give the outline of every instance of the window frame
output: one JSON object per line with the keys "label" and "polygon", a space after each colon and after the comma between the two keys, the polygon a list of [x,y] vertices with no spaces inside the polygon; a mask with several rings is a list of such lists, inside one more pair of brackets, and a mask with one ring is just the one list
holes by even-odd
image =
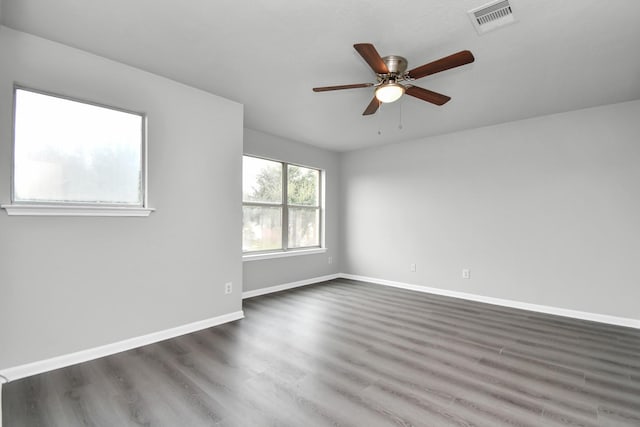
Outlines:
{"label": "window frame", "polygon": [[[282,214],[282,248],[261,250],[246,251],[242,250],[242,254],[245,259],[258,259],[275,258],[284,256],[325,252],[324,241],[324,188],[323,183],[325,175],[325,171],[320,168],[300,164],[256,155],[243,153],[243,157],[249,157],[279,163],[281,167],[282,191],[282,198],[280,203],[247,201],[242,200],[242,206],[273,207],[280,207]],[[306,208],[318,211],[318,245],[289,248],[289,207],[298,208]],[[318,201],[317,205],[305,205],[289,204],[288,199],[288,166],[294,166],[313,170],[318,172]]]}
{"label": "window frame", "polygon": [[[13,89],[12,134],[10,180],[11,185],[10,194],[10,204],[4,204],[0,206],[6,210],[8,215],[79,216],[148,216],[154,209],[148,207],[148,118],[146,113],[130,110],[80,98],[47,91],[20,84],[14,82]],[[87,202],[44,200],[16,200],[15,182],[16,164],[16,135],[17,101],[18,91],[24,91],[88,105],[139,116],[141,120],[140,151],[140,204]]]}

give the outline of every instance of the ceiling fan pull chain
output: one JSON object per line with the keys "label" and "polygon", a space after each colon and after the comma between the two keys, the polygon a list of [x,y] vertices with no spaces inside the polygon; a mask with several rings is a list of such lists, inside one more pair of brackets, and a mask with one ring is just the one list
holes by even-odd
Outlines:
{"label": "ceiling fan pull chain", "polygon": [[401,130],[403,129],[402,115],[402,111],[403,101],[402,98],[399,103],[399,120],[398,129]]}
{"label": "ceiling fan pull chain", "polygon": [[[378,114],[377,116],[378,128],[378,135],[382,135],[381,122],[381,118],[382,114]],[[383,104],[381,102],[379,108],[381,109]]]}

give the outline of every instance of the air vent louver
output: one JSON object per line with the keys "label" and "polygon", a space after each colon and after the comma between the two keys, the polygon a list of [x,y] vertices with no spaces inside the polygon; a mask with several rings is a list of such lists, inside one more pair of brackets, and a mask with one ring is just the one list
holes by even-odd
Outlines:
{"label": "air vent louver", "polygon": [[511,6],[508,0],[498,0],[469,11],[468,13],[472,21],[474,26],[479,34],[483,34],[487,32],[511,23],[515,22],[515,20]]}

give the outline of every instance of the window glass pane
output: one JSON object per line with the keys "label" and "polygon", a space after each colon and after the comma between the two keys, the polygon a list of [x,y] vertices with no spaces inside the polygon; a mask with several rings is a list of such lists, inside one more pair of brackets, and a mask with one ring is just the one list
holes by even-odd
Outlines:
{"label": "window glass pane", "polygon": [[27,201],[105,203],[139,205],[143,204],[142,189],[142,144],[143,116],[61,98],[18,89],[16,93],[15,121],[14,196],[16,201]]}
{"label": "window glass pane", "polygon": [[282,163],[247,156],[243,156],[243,201],[267,202],[272,203],[282,203]]}
{"label": "window glass pane", "polygon": [[320,246],[319,234],[319,209],[315,208],[289,208],[289,222],[288,226],[289,236],[289,248],[295,248],[315,246]]}
{"label": "window glass pane", "polygon": [[282,248],[282,207],[243,206],[243,251],[256,251]]}
{"label": "window glass pane", "polygon": [[319,176],[320,174],[318,170],[292,165],[288,165],[288,189],[288,203],[298,205],[319,206]]}

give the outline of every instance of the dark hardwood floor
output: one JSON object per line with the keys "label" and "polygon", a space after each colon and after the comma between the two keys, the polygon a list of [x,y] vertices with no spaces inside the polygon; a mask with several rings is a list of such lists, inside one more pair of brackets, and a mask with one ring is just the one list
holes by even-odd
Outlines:
{"label": "dark hardwood floor", "polygon": [[408,426],[640,426],[640,331],[345,280],[334,281],[244,300],[245,319],[115,355],[6,384],[3,391],[4,426]]}

